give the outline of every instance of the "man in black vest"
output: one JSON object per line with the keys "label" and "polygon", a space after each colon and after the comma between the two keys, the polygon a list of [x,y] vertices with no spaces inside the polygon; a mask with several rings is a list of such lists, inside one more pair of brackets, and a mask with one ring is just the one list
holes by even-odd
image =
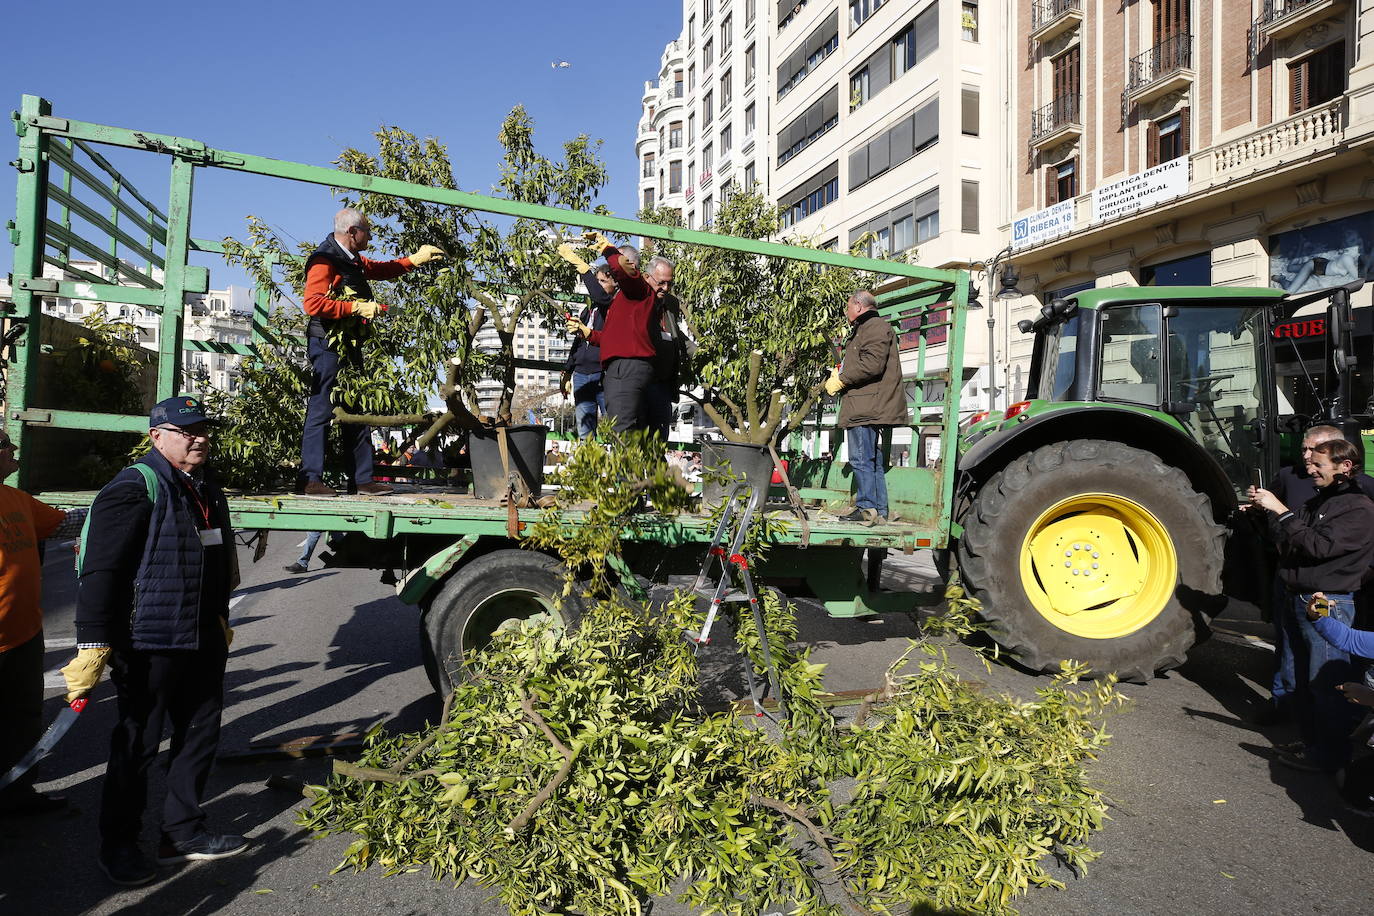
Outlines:
{"label": "man in black vest", "polygon": [[249,845],[243,836],[209,832],[202,804],[220,733],[224,673],[232,631],[228,627],[229,599],[239,574],[225,495],[204,468],[210,453],[210,429],[200,400],[184,395],[157,403],[150,415],[151,451],[104,486],[92,504],[79,558],[76,621],[78,654],[63,670],[70,701],[91,692],[108,660],[117,698],[117,715],[102,792],[99,866],[116,885],[135,886],[153,881],[156,870],[138,845],[148,790],[148,771],[157,755],[166,722],[171,736],[158,864],[222,858],[240,853]]}
{"label": "man in black vest", "polygon": [[[369,279],[390,280],[443,255],[441,249],[426,244],[407,258],[384,262],[368,260],[359,254],[369,246],[372,231],[366,215],[347,207],[336,214],[333,233],[324,240],[307,261],[303,309],[310,317],[307,328],[308,355],[313,369],[302,442],[302,465],[297,490],[306,495],[332,497],[338,493],[322,482],[326,441],[334,407],[332,395],[341,361],[354,368],[362,366],[360,345],[367,332],[367,324],[386,308],[373,300]],[[373,450],[369,428],[355,424],[341,424],[344,448],[352,454],[351,478],[362,495],[383,495],[393,491],[393,487],[372,481]],[[340,345],[330,340],[330,333],[340,322],[356,315],[363,325],[352,345]],[[343,299],[348,290],[355,299]]]}

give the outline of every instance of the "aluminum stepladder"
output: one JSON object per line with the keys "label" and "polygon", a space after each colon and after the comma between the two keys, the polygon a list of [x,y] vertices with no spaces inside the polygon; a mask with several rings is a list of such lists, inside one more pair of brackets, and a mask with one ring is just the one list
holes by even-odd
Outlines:
{"label": "aluminum stepladder", "polygon": [[[761,642],[762,652],[766,665],[769,690],[784,718],[786,713],[761,606],[753,582],[748,559],[743,552],[743,545],[751,522],[759,510],[766,489],[760,490],[746,483],[736,483],[729,491],[715,532],[709,545],[693,590],[698,594],[710,597],[710,605],[700,632],[687,631],[686,636],[697,654],[710,642],[710,633],[722,604],[748,602]],[[741,647],[748,688],[756,716],[766,716],[777,721],[764,707],[751,661]],[[720,567],[719,578],[712,583],[712,568],[718,559]],[[737,576],[739,587],[732,587]]]}

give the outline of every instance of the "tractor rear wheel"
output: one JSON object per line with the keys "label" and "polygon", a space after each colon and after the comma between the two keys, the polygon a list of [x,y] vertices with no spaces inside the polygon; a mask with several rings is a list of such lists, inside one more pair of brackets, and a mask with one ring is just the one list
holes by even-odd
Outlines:
{"label": "tractor rear wheel", "polygon": [[1080,440],[1049,444],[1017,458],[980,488],[964,518],[959,547],[959,567],[998,643],[1032,670],[1056,670],[1062,658],[1089,664],[1096,676],[1115,671],[1123,680],[1142,681],[1159,671],[1182,665],[1195,639],[1195,616],[1213,607],[1220,592],[1225,530],[1214,522],[1209,499],[1192,488],[1184,474],[1146,451],[1110,441]]}
{"label": "tractor rear wheel", "polygon": [[503,549],[479,557],[461,567],[440,589],[421,616],[422,655],[429,678],[441,696],[449,694],[454,684],[465,679],[465,662],[470,654],[486,647],[497,632],[526,620],[549,618],[558,626],[570,629],[578,625],[586,608],[577,593],[563,597],[563,565],[555,559],[529,550]]}

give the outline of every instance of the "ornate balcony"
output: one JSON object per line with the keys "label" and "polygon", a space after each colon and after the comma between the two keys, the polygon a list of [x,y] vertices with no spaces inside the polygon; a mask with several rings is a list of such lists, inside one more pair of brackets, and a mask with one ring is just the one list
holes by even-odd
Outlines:
{"label": "ornate balcony", "polygon": [[1083,18],[1081,0],[1035,0],[1032,6],[1032,39],[1038,42],[1045,42],[1080,26]]}
{"label": "ornate balcony", "polygon": [[1196,76],[1192,67],[1191,34],[1181,33],[1169,38],[1145,52],[1130,60],[1126,92],[1129,101],[1137,104],[1153,100],[1173,91],[1190,86]]}
{"label": "ornate balcony", "polygon": [[1337,99],[1322,106],[1311,109],[1226,144],[1219,145],[1194,158],[1195,167],[1201,158],[1210,168],[1210,174],[1200,174],[1201,170],[1195,168],[1194,181],[1226,182],[1303,161],[1320,152],[1337,147],[1343,142],[1346,120],[1344,99]]}
{"label": "ornate balcony", "polygon": [[1345,10],[1348,6],[1348,0],[1264,0],[1259,19],[1256,21],[1257,31],[1272,40],[1290,37],[1317,23]]}
{"label": "ornate balcony", "polygon": [[1031,134],[1030,143],[1036,149],[1044,149],[1078,137],[1082,132],[1082,124],[1080,112],[1080,97],[1076,95],[1063,96],[1032,112]]}

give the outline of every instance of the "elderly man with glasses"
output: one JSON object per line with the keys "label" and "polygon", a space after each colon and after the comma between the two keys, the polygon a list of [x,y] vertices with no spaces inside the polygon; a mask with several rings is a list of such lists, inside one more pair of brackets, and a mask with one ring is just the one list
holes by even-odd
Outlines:
{"label": "elderly man with glasses", "polygon": [[227,501],[206,467],[211,451],[211,427],[200,400],[183,395],[157,403],[150,414],[151,451],[101,489],[92,506],[80,556],[76,618],[78,655],[63,671],[71,700],[90,692],[108,661],[117,696],[117,716],[102,793],[99,866],[116,885],[135,886],[154,880],[155,868],[139,847],[150,766],[158,753],[165,721],[170,727],[171,746],[162,816],[158,864],[226,857],[246,849],[245,837],[208,832],[202,804],[220,733],[224,674],[232,630],[228,627],[229,598],[239,576]]}
{"label": "elderly man with glasses", "polygon": [[[39,541],[49,538],[75,537],[87,513],[84,509],[64,513],[3,482],[18,470],[15,443],[0,430],[0,776],[4,775],[39,739],[42,733],[44,633],[40,604],[42,567]],[[0,817],[40,814],[65,808],[66,799],[34,790],[36,767],[0,792]]]}

